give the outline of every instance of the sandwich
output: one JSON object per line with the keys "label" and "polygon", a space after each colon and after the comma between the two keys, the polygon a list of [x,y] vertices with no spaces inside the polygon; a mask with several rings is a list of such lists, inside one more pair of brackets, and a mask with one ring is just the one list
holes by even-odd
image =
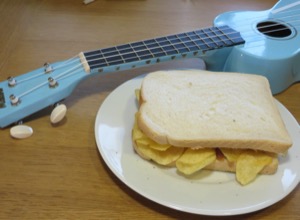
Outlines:
{"label": "sandwich", "polygon": [[177,71],[159,71],[148,74],[143,80],[141,87],[136,90],[136,94],[138,101],[138,110],[135,115],[135,121],[132,131],[132,142],[136,153],[145,160],[150,160],[162,166],[172,166],[177,168],[178,172],[188,177],[202,170],[210,170],[235,173],[237,181],[242,185],[250,184],[259,174],[275,174],[279,165],[278,157],[286,154],[288,150],[292,145],[292,140],[286,128],[271,92],[268,80],[263,76],[252,74],[217,72],[212,72],[201,70],[179,70]]}

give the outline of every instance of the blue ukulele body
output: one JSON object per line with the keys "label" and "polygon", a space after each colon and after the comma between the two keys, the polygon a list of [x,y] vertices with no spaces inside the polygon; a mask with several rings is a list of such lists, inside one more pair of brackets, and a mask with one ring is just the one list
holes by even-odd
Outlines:
{"label": "blue ukulele body", "polygon": [[[300,13],[300,1],[280,0],[273,8],[269,10],[257,12],[229,12],[219,15],[213,23],[217,26],[227,24],[234,29],[239,32],[245,41],[244,45],[233,47],[224,51],[213,51],[203,57],[209,70],[248,73],[263,75],[267,77],[270,83],[273,94],[280,93],[294,83],[300,81],[300,38],[299,31],[300,21],[298,17]],[[267,26],[266,30],[259,31],[259,27],[263,28]]]}
{"label": "blue ukulele body", "polygon": [[300,1],[280,0],[272,9],[258,12],[228,12],[220,15],[214,20],[214,27],[163,37],[81,53],[77,56],[66,61],[57,62],[19,76],[0,82],[0,128],[5,127],[18,121],[40,110],[56,103],[68,97],[79,82],[90,76],[145,66],[161,62],[185,58],[200,57],[205,61],[207,70],[258,74],[266,76],[270,83],[273,94],[280,93],[294,83],[300,81],[300,63],[299,54],[300,38],[299,33],[300,19],[296,18],[300,11]]}

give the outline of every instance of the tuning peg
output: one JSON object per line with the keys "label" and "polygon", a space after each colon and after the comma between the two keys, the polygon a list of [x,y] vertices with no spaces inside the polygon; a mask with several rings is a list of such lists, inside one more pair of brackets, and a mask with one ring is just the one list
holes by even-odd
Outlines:
{"label": "tuning peg", "polygon": [[18,97],[13,94],[12,94],[9,96],[11,104],[13,105],[17,105],[21,102],[20,101],[19,97]]}
{"label": "tuning peg", "polygon": [[17,83],[16,79],[15,78],[10,76],[11,77],[7,77],[9,78],[7,79],[9,87],[14,87]]}
{"label": "tuning peg", "polygon": [[49,86],[50,88],[54,88],[59,85],[58,84],[58,83],[54,78],[50,77],[48,79]]}
{"label": "tuning peg", "polygon": [[13,126],[10,130],[10,135],[14,138],[18,139],[22,139],[30,137],[33,133],[33,129],[30,127],[26,125],[22,125],[22,123],[17,124],[19,125]]}
{"label": "tuning peg", "polygon": [[62,104],[57,104],[53,110],[52,111],[50,116],[50,120],[52,124],[55,124],[59,122],[65,117],[67,110],[67,109],[66,105]]}
{"label": "tuning peg", "polygon": [[51,73],[53,69],[51,65],[49,64],[51,63],[46,62],[44,65],[44,71],[47,75],[47,73]]}

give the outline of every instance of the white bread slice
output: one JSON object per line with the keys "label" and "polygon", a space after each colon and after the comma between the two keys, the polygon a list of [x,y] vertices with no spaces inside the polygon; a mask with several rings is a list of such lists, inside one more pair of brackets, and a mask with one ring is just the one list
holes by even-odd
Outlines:
{"label": "white bread slice", "polygon": [[160,71],[149,74],[143,80],[140,92],[140,106],[137,119],[138,126],[144,134],[159,144],[169,144],[178,147],[233,148],[258,150],[280,154],[285,153],[292,144],[291,139],[286,129],[271,93],[268,81],[265,77],[257,75],[249,74],[214,72],[199,70],[182,70],[178,71]]}

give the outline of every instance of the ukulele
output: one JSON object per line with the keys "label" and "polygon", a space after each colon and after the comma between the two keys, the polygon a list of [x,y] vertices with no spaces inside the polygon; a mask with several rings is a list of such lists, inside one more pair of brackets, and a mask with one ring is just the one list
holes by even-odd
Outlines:
{"label": "ukulele", "polygon": [[90,51],[81,52],[76,56],[67,60],[45,65],[37,69],[19,76],[13,76],[0,83],[0,128],[5,127],[17,122],[49,106],[54,105],[69,96],[77,84],[88,77],[98,74],[102,74],[140,67],[166,61],[198,57],[204,60],[207,70],[260,74],[268,78],[273,94],[279,93],[300,80],[300,71],[299,53],[300,39],[298,34],[300,22],[296,17],[300,12],[300,1],[280,0],[272,9],[256,12],[228,12],[220,15],[215,19],[212,27],[205,28],[198,30],[136,42]]}

